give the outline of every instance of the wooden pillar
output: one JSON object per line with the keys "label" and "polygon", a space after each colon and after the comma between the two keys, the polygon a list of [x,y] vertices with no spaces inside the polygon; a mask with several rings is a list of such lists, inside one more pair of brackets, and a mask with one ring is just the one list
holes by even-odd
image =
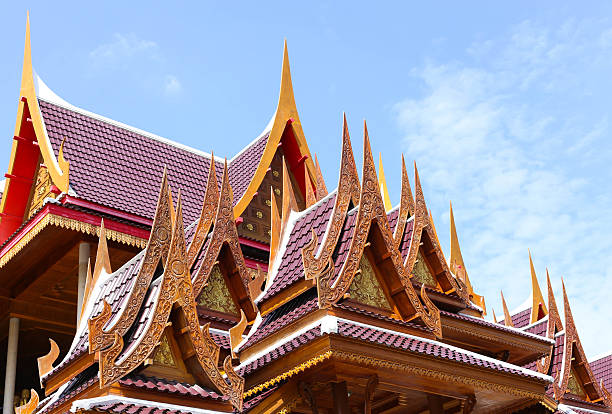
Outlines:
{"label": "wooden pillar", "polygon": [[442,397],[441,397],[437,395],[428,394],[427,396],[430,414],[444,414],[444,410]]}
{"label": "wooden pillar", "polygon": [[13,403],[15,387],[17,358],[19,331],[20,318],[11,317],[9,321],[9,326],[8,343],[6,361],[6,367],[4,388],[3,409],[3,414],[13,414]]}
{"label": "wooden pillar", "polygon": [[350,410],[348,402],[348,394],[347,385],[345,381],[337,383],[332,383],[332,391],[334,403],[334,414],[350,414]]}
{"label": "wooden pillar", "polygon": [[80,316],[82,307],[87,276],[87,271],[88,261],[90,257],[90,244],[86,242],[81,242],[79,245],[79,252],[78,275],[78,289],[77,312],[77,327],[80,320]]}

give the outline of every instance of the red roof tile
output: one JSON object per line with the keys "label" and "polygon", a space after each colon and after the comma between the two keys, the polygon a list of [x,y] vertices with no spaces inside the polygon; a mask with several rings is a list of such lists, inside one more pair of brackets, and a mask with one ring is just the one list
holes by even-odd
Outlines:
{"label": "red roof tile", "polygon": [[122,385],[169,393],[187,395],[223,400],[227,400],[229,398],[219,394],[212,390],[203,388],[196,384],[190,384],[172,380],[135,374],[130,374],[118,381]]}
{"label": "red roof tile", "polygon": [[184,407],[184,410],[162,408],[158,408],[156,403],[152,401],[150,405],[139,404],[128,402],[123,403],[115,402],[98,402],[91,405],[89,410],[99,412],[118,414],[191,414],[193,411],[189,411],[189,407]]}
{"label": "red roof tile", "polygon": [[541,336],[546,336],[548,327],[548,318],[545,319],[528,326],[524,328],[525,331],[531,333]]}

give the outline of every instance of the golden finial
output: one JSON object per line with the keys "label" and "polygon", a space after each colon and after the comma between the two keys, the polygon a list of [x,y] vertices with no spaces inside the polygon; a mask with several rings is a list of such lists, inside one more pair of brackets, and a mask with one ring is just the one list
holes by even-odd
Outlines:
{"label": "golden finial", "polygon": [[497,320],[495,312],[493,308],[491,308],[492,312],[493,320],[495,323],[498,323],[498,320]]}
{"label": "golden finial", "polygon": [[504,324],[507,326],[512,327],[514,326],[509,312],[507,306],[502,290],[501,294],[504,316]]}
{"label": "golden finial", "polygon": [[50,351],[46,355],[42,356],[37,359],[39,376],[41,382],[42,387],[42,379],[44,375],[45,375],[53,369],[53,364],[57,359],[59,355],[59,348],[56,342],[49,337],[50,347]]}
{"label": "golden finial", "polygon": [[244,311],[240,308],[240,313],[241,317],[239,322],[235,325],[229,329],[230,346],[230,350],[233,358],[237,358],[237,355],[235,353],[235,348],[239,345],[242,340],[242,336],[247,326],[247,319]]}
{"label": "golden finial", "polygon": [[25,404],[15,408],[15,414],[32,414],[38,406],[39,402],[39,397],[37,393],[34,389],[30,389],[30,396],[29,401]]}
{"label": "golden finial", "polygon": [[103,271],[107,274],[111,274],[112,273],[108,249],[107,242],[106,231],[103,218],[101,221],[97,251],[92,281],[92,288],[96,285]]}
{"label": "golden finial", "polygon": [[453,273],[467,285],[469,292],[473,291],[465,265],[462,256],[455,224],[452,202],[449,203],[450,219],[450,268]]}
{"label": "golden finial", "polygon": [[[531,255],[529,250],[529,256],[531,276],[532,288],[532,303],[530,319],[530,323],[535,323],[540,319],[548,314],[548,311],[542,294],[539,285],[536,274]],[[542,316],[540,316],[540,312],[542,312]]]}
{"label": "golden finial", "polygon": [[379,175],[378,180],[379,178],[380,189],[382,196],[385,208],[387,212],[392,209],[392,205],[389,194],[385,176],[384,171],[382,159],[382,155],[383,154],[379,153]]}

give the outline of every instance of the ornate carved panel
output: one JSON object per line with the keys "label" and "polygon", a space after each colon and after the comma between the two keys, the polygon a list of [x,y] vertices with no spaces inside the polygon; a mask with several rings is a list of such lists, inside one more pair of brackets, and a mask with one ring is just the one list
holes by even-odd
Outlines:
{"label": "ornate carved panel", "polygon": [[215,265],[212,270],[207,283],[202,290],[197,298],[198,305],[215,311],[237,316],[239,315],[239,311],[226,284],[224,277],[218,265]]}
{"label": "ornate carved panel", "polygon": [[169,343],[167,336],[163,335],[158,346],[157,346],[153,352],[153,363],[165,366],[172,367],[176,367],[176,362]]}
{"label": "ornate carved panel", "polygon": [[419,252],[417,256],[417,260],[413,268],[413,278],[419,283],[424,284],[430,287],[437,288],[437,283],[435,278],[432,274],[422,254]]}
{"label": "ornate carved panel", "polygon": [[43,205],[44,199],[50,197],[55,199],[55,195],[51,191],[51,187],[53,184],[52,180],[47,168],[44,164],[40,164],[36,175],[36,179],[32,191],[30,207],[28,217],[29,217]]}
{"label": "ornate carved panel", "polygon": [[387,310],[391,310],[391,307],[379,282],[372,266],[366,255],[363,255],[360,263],[359,270],[356,274],[350,287],[348,292],[351,299],[364,304],[370,306]]}

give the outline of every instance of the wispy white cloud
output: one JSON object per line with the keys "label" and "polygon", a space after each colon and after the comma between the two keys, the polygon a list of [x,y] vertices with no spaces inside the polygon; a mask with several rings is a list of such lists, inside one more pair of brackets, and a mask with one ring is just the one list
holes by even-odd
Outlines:
{"label": "wispy white cloud", "polygon": [[612,331],[602,332],[601,326],[609,326],[612,304],[607,298],[612,278],[608,255],[612,248],[612,217],[608,214],[612,193],[609,184],[612,174],[609,162],[611,153],[608,105],[597,105],[609,101],[608,75],[612,67],[612,29],[599,21],[569,21],[557,28],[544,27],[526,20],[501,38],[474,43],[467,48],[463,59],[451,62],[429,61],[414,69],[412,75],[422,80],[425,92],[422,97],[406,99],[395,106],[397,121],[405,136],[406,156],[416,158],[425,185],[426,198],[441,222],[448,222],[448,200],[452,198],[464,254],[473,284],[501,314],[499,290],[503,289],[510,307],[518,306],[530,292],[527,247],[531,248],[543,289],[545,285],[545,266],[549,267],[560,305],[560,276],[564,277],[584,345],[588,353],[602,353],[612,342]]}
{"label": "wispy white cloud", "polygon": [[176,76],[172,75],[167,75],[165,81],[164,90],[166,94],[171,95],[175,95],[181,92],[182,90],[182,85],[181,83]]}
{"label": "wispy white cloud", "polygon": [[95,64],[103,66],[106,65],[116,65],[129,58],[136,57],[145,57],[149,59],[160,60],[159,49],[157,43],[153,41],[141,39],[134,34],[127,34],[115,33],[111,42],[100,45],[90,52],[90,57]]}
{"label": "wispy white cloud", "polygon": [[168,96],[179,94],[182,90],[181,80],[175,74],[164,74],[167,62],[157,42],[150,40],[143,39],[132,33],[127,34],[115,33],[111,41],[100,45],[89,53],[89,57],[92,69],[99,75],[117,71],[131,74],[141,82],[146,89],[154,88]]}

